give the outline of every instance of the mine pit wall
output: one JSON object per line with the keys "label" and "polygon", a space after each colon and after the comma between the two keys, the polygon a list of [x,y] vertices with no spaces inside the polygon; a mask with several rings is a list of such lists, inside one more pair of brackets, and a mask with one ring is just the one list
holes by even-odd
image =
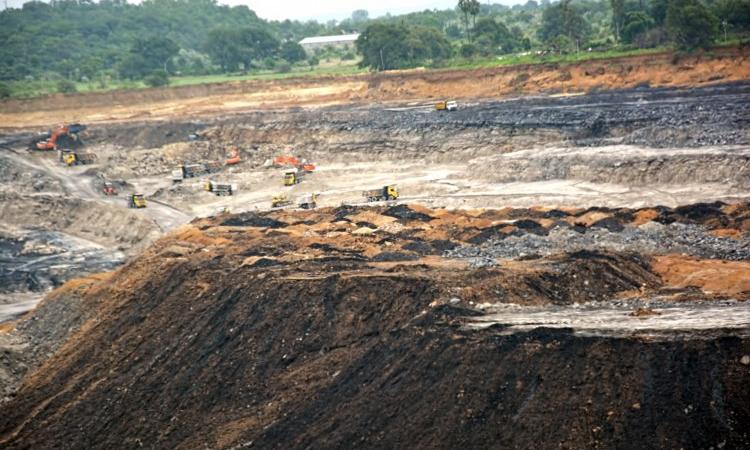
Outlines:
{"label": "mine pit wall", "polygon": [[131,252],[139,251],[143,247],[137,244],[155,239],[161,233],[156,224],[152,221],[123,208],[66,196],[41,194],[33,195],[19,195],[0,191],[0,215],[3,223],[21,228],[37,228],[41,227],[74,235],[105,246],[119,246]]}
{"label": "mine pit wall", "polygon": [[[121,149],[108,159],[114,175],[130,173],[125,168],[137,164],[137,174],[167,174],[173,165],[187,160],[224,159],[231,144],[242,148],[243,168],[257,168],[278,154],[291,153],[321,163],[357,163],[400,162],[429,165],[453,164],[484,180],[496,182],[572,179],[597,183],[658,184],[725,183],[745,190],[750,182],[750,120],[745,110],[750,97],[750,83],[736,83],[685,90],[649,89],[599,92],[585,96],[561,98],[528,98],[502,102],[492,101],[471,104],[452,113],[439,114],[429,109],[389,110],[379,106],[353,107],[330,107],[306,110],[275,110],[204,121],[127,124],[93,127],[86,139],[93,145],[112,145]],[[200,132],[205,140],[198,142],[185,142],[191,132]]]}

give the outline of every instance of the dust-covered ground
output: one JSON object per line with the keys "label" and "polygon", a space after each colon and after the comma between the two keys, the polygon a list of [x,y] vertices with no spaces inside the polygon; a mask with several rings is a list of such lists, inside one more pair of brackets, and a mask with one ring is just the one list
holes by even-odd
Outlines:
{"label": "dust-covered ground", "polygon": [[[33,130],[0,136],[0,281],[0,321],[17,318],[56,287],[34,312],[0,329],[0,382],[10,413],[0,420],[0,446],[50,448],[88,447],[337,448],[355,443],[370,448],[417,447],[603,448],[748,447],[750,288],[750,83],[737,83],[691,88],[642,88],[577,95],[547,95],[461,102],[458,112],[438,112],[424,102],[267,109],[211,117],[93,124],[81,135],[86,151],[97,154],[96,164],[66,168],[54,154],[26,150]],[[293,155],[317,164],[316,170],[292,188],[282,185],[283,169],[270,163],[278,155]],[[170,173],[180,164],[219,161],[219,172],[174,183]],[[367,207],[361,191],[397,184],[399,200]],[[203,188],[207,180],[234,185],[234,196],[217,197]],[[319,210],[295,212],[295,199],[317,193]],[[146,209],[127,209],[126,195],[135,191],[146,195]],[[294,204],[271,211],[271,197],[284,192]],[[233,147],[239,148],[240,164],[224,165]],[[105,180],[117,187],[118,196],[103,195]]]}

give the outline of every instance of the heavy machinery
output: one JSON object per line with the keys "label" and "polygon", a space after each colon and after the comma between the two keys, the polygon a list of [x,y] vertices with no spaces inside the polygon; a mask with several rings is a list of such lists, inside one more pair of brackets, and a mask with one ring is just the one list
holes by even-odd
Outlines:
{"label": "heavy machinery", "polygon": [[234,190],[232,185],[225,183],[218,183],[208,180],[204,185],[204,189],[209,192],[211,192],[218,196],[229,196],[233,195]]}
{"label": "heavy machinery", "polygon": [[239,149],[237,146],[234,146],[230,147],[230,153],[228,158],[225,162],[226,165],[235,165],[241,162],[240,153],[239,154]]}
{"label": "heavy machinery", "polygon": [[81,147],[83,143],[78,134],[86,129],[86,125],[76,124],[70,124],[61,126],[51,132],[41,140],[35,139],[31,146],[32,149],[43,150],[69,149],[73,149]]}
{"label": "heavy machinery", "polygon": [[388,185],[381,188],[362,192],[362,194],[367,200],[369,202],[388,200],[395,200],[399,197],[399,193],[396,185]]}
{"label": "heavy machinery", "polygon": [[458,108],[458,103],[455,101],[442,101],[437,103],[436,102],[435,108],[436,110],[441,111],[456,111]]}
{"label": "heavy machinery", "polygon": [[104,182],[103,186],[102,191],[106,196],[111,196],[118,195],[118,193],[113,183],[109,182]]}
{"label": "heavy machinery", "polygon": [[317,206],[317,201],[318,193],[311,193],[313,194],[306,195],[298,199],[298,206],[303,209],[315,209]]}
{"label": "heavy machinery", "polygon": [[128,200],[128,208],[146,208],[146,203],[145,196],[142,194],[134,193],[129,195]]}
{"label": "heavy machinery", "polygon": [[273,195],[272,202],[272,208],[278,208],[288,206],[292,204],[292,202],[285,193],[281,193],[274,196]]}
{"label": "heavy machinery", "polygon": [[283,156],[278,156],[274,158],[273,163],[274,166],[279,167],[290,166],[301,171],[309,173],[314,172],[317,167],[313,164],[309,163],[304,159],[297,158],[292,156],[285,155]]}
{"label": "heavy machinery", "polygon": [[304,177],[306,171],[294,170],[284,172],[284,178],[283,178],[285,186],[293,186],[300,183]]}
{"label": "heavy machinery", "polygon": [[[312,193],[298,198],[297,202],[297,206],[303,209],[313,209],[317,207],[317,201],[318,193]],[[272,208],[277,208],[289,206],[293,204],[292,200],[290,200],[286,193],[279,193],[272,198]]]}
{"label": "heavy machinery", "polygon": [[61,162],[62,162],[68,166],[94,164],[97,159],[97,155],[93,153],[81,153],[72,151],[58,150],[60,154],[59,158]]}
{"label": "heavy machinery", "polygon": [[172,180],[175,184],[181,182],[187,178],[192,178],[220,171],[221,169],[221,164],[216,161],[209,161],[211,162],[192,164],[184,164],[175,169],[171,172]]}

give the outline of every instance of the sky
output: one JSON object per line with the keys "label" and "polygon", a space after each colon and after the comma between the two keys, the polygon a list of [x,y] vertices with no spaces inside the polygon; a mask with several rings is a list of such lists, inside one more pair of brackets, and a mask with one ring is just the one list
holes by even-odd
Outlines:
{"label": "sky", "polygon": [[[279,20],[290,19],[295,20],[307,20],[311,19],[322,21],[333,19],[341,20],[350,16],[352,11],[359,9],[366,9],[372,18],[383,15],[387,12],[394,14],[399,14],[427,9],[444,9],[456,7],[457,0],[219,0],[219,3],[230,5],[246,5],[264,19]],[[0,0],[0,9],[2,9],[5,3],[10,7],[19,7],[27,0]],[[492,3],[500,3],[508,5],[525,2],[525,0],[492,0]],[[479,0],[484,4],[488,0]]]}

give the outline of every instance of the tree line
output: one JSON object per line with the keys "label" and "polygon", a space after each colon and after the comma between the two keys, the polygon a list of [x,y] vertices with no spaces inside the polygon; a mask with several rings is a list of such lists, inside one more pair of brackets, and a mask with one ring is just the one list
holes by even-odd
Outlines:
{"label": "tree line", "polygon": [[[329,22],[265,21],[245,6],[224,6],[213,0],[146,0],[139,4],[130,4],[123,0],[54,0],[48,3],[33,0],[19,8],[2,10],[0,17],[0,80],[58,79],[76,81],[118,79],[143,80],[152,85],[165,84],[171,75],[194,75],[240,72],[262,69],[288,71],[295,65],[316,65],[322,55],[307,54],[297,42],[305,37],[360,32],[356,47],[362,66],[378,70],[398,69],[423,65],[441,66],[456,58],[491,57],[520,52],[544,52],[563,53],[616,48],[645,48],[668,45],[687,50],[710,47],[717,39],[746,36],[750,28],[750,0],[532,0],[510,7],[471,0],[459,0],[454,9],[428,10],[395,16],[388,15],[372,19],[365,10],[354,11],[349,19]],[[352,53],[333,53],[344,60],[356,58]]]}

